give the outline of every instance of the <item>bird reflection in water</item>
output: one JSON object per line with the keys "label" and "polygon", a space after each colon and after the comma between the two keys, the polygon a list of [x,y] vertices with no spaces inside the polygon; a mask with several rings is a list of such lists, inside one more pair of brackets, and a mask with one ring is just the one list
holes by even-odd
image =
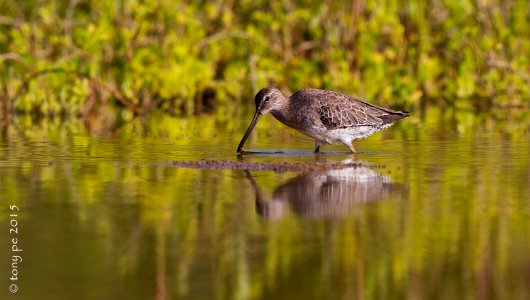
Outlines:
{"label": "bird reflection in water", "polygon": [[264,198],[250,171],[245,171],[247,177],[256,192],[256,210],[259,215],[269,219],[279,219],[290,210],[294,213],[304,218],[337,218],[347,215],[354,206],[361,204],[385,199],[389,197],[391,192],[398,190],[398,186],[392,183],[391,177],[377,173],[373,168],[363,166],[320,172],[304,173],[287,181],[276,188],[270,199]]}

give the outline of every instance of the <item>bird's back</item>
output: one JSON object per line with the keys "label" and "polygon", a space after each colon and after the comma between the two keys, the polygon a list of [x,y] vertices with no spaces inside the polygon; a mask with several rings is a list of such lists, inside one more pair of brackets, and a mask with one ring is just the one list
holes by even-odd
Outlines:
{"label": "bird's back", "polygon": [[329,129],[334,129],[347,128],[357,126],[373,126],[377,127],[392,124],[396,121],[408,117],[408,112],[395,111],[390,109],[377,106],[338,92],[309,88],[298,91],[290,97],[295,106],[306,107],[312,107],[313,111],[317,111],[319,118],[323,125]]}

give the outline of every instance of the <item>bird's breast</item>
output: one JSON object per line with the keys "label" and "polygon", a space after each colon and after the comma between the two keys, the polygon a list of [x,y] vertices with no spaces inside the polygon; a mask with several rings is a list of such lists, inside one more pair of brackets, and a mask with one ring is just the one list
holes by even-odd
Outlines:
{"label": "bird's breast", "polygon": [[318,116],[318,114],[302,110],[297,111],[285,112],[272,111],[271,114],[279,121],[287,126],[292,128],[307,136],[329,143],[335,142],[334,139],[330,139],[327,135],[326,129],[323,125]]}
{"label": "bird's breast", "polygon": [[277,120],[286,125],[290,127],[299,131],[304,132],[312,128],[317,128],[322,125],[317,115],[309,111],[293,109],[285,111],[271,111],[271,113]]}

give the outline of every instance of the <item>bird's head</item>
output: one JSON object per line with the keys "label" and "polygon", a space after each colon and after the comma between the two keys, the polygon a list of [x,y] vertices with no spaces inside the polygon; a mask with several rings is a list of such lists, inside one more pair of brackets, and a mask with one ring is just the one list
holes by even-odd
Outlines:
{"label": "bird's head", "polygon": [[246,140],[254,128],[261,117],[262,116],[274,110],[279,109],[288,101],[288,98],[283,95],[278,89],[271,87],[261,89],[256,95],[255,98],[256,112],[239,145],[238,144],[237,152],[239,155]]}
{"label": "bird's head", "polygon": [[279,108],[284,102],[286,97],[277,89],[272,87],[268,87],[262,89],[256,94],[255,99],[256,110],[262,115],[266,114],[275,109]]}

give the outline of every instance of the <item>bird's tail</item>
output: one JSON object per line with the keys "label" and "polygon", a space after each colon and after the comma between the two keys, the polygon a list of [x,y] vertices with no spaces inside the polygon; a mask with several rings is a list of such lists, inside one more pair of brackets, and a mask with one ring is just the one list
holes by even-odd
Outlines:
{"label": "bird's tail", "polygon": [[393,123],[398,120],[406,118],[409,116],[409,112],[395,111],[387,111],[387,114],[379,116],[380,119],[382,119],[384,124]]}

